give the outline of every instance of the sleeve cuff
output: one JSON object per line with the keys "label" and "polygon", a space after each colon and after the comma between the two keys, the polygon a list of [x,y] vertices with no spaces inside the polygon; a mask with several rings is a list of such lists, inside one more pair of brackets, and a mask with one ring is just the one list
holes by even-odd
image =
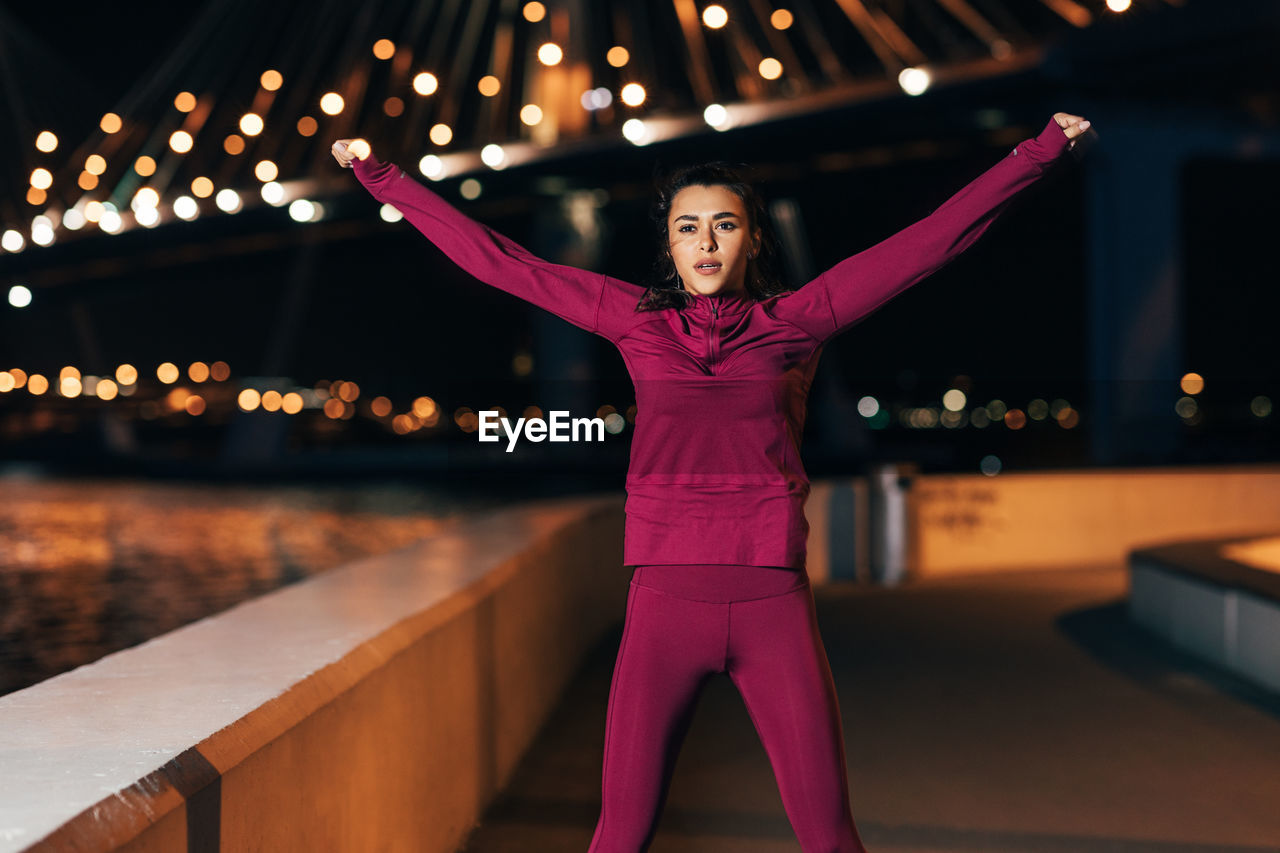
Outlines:
{"label": "sleeve cuff", "polygon": [[1017,150],[1027,156],[1043,170],[1058,160],[1068,149],[1070,140],[1066,137],[1064,129],[1059,126],[1056,120],[1051,117],[1046,125],[1037,136],[1020,143]]}
{"label": "sleeve cuff", "polygon": [[364,159],[355,158],[352,162],[352,168],[358,180],[373,194],[377,197],[381,189],[398,171],[398,167],[393,163],[381,161],[371,152],[368,157]]}

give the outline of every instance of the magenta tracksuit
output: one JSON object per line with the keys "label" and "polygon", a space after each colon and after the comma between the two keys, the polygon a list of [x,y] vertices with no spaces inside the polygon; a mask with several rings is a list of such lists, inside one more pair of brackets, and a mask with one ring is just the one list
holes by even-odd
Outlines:
{"label": "magenta tracksuit", "polygon": [[1052,118],[1037,136],[1024,141],[929,215],[885,240],[832,266],[799,289],[758,302],[743,297],[695,294],[688,308],[637,312],[644,288],[610,276],[544,261],[490,228],[471,220],[397,166],[371,157],[353,164],[357,177],[376,199],[388,203],[469,274],[611,341],[620,351],[635,385],[637,409],[626,488],[625,565],[636,566],[607,713],[603,805],[591,852],[645,850],[656,826],[680,739],[701,683],[713,673],[725,671],[738,686],[774,767],[784,805],[805,851],[861,851],[850,813],[838,708],[805,572],[807,477],[799,455],[807,395],[823,346],[897,294],[937,271],[975,242],[1020,191],[1032,185],[1067,150],[1068,138]]}

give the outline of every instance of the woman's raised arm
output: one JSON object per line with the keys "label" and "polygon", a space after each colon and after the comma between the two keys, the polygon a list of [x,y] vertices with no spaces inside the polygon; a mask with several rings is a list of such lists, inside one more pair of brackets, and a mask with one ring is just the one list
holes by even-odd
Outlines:
{"label": "woman's raised arm", "polygon": [[576,326],[614,341],[629,327],[628,318],[645,289],[600,273],[546,261],[494,230],[466,216],[397,165],[377,159],[362,140],[340,140],[334,143],[333,154],[342,165],[351,167],[364,187],[378,200],[392,205],[419,231],[465,271],[477,279],[553,313]]}
{"label": "woman's raised arm", "polygon": [[977,241],[1020,191],[1033,184],[1090,126],[1086,120],[1064,113],[1057,113],[1038,135],[1015,146],[1002,160],[960,190],[929,215],[875,245],[836,264],[802,287],[779,298],[772,312],[823,342],[856,324],[898,294],[944,267]]}

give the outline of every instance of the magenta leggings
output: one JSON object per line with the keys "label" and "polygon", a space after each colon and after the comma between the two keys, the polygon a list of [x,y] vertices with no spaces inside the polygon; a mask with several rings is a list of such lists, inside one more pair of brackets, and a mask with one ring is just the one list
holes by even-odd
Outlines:
{"label": "magenta leggings", "polygon": [[804,853],[860,853],[864,850],[852,817],[840,717],[832,676],[819,632],[808,576],[804,570],[740,565],[656,565],[637,567],[630,584],[623,633],[613,676],[606,718],[601,812],[588,853],[636,853],[647,850],[655,833],[679,751],[703,684],[716,673],[726,673],[738,690],[770,760],[788,818]]}

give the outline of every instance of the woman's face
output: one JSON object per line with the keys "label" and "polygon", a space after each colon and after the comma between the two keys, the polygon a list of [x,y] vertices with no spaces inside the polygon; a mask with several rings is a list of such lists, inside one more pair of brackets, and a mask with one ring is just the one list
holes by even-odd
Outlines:
{"label": "woman's face", "polygon": [[[749,255],[758,252],[760,237],[759,228],[749,235],[747,211],[742,199],[728,187],[721,185],[706,186],[692,185],[682,189],[673,198],[668,217],[669,248],[676,270],[686,290],[706,295],[743,291]],[[706,270],[698,269],[703,264],[719,265]]]}

